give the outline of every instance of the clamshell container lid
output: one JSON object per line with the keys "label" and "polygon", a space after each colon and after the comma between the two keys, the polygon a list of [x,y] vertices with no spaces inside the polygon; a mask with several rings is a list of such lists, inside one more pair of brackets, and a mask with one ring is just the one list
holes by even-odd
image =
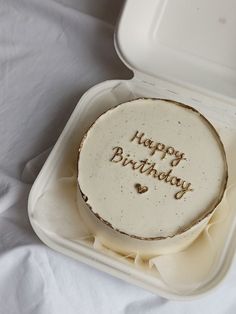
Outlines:
{"label": "clamshell container lid", "polygon": [[236,98],[236,20],[235,16],[236,8],[236,1],[232,0],[225,1],[219,0],[180,0],[176,1],[164,0],[150,0],[146,1],[128,0],[125,4],[116,32],[115,43],[118,54],[125,64],[134,72],[135,76],[142,77],[145,81],[160,78],[188,88],[228,98]]}

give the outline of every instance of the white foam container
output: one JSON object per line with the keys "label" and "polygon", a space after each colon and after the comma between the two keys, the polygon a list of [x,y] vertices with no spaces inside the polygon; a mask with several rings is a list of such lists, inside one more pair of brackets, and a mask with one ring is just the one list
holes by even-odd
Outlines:
{"label": "white foam container", "polygon": [[167,298],[186,300],[193,299],[209,292],[224,278],[232,262],[236,247],[236,212],[232,219],[232,223],[227,236],[224,247],[214,266],[211,274],[197,290],[184,294],[173,291],[154,275],[131,265],[117,260],[81,243],[77,243],[45,233],[32,219],[37,201],[43,193],[51,187],[62,174],[62,166],[67,158],[72,158],[76,163],[77,148],[84,133],[92,122],[103,112],[121,102],[142,96],[168,98],[191,105],[222,125],[229,122],[236,125],[236,116],[234,121],[228,118],[236,104],[236,2],[232,0],[225,2],[221,0],[175,0],[150,0],[146,1],[127,0],[123,9],[115,35],[116,50],[123,61],[134,73],[134,77],[128,81],[120,80],[106,81],[93,87],[84,94],[75,109],[34,184],[30,193],[28,205],[28,212],[33,229],[42,241],[50,247],[60,252],[124,280],[128,281]]}

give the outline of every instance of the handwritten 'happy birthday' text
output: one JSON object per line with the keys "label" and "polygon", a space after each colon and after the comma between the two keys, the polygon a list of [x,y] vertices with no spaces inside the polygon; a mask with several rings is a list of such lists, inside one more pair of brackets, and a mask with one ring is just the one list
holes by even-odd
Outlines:
{"label": "handwritten 'happy birthday' text", "polygon": [[[174,194],[175,199],[180,199],[188,192],[194,191],[192,190],[191,183],[187,181],[172,174],[173,168],[166,171],[161,171],[156,163],[157,162],[153,162],[147,158],[140,160],[135,160],[130,158],[130,154],[126,154],[121,146],[117,146],[112,149],[114,152],[109,161],[116,163],[120,163],[124,167],[130,165],[132,170],[137,171],[142,174],[147,175],[176,187],[181,189]],[[167,156],[172,156],[170,163],[171,167],[175,167],[179,165],[180,161],[186,160],[184,153],[177,150],[172,146],[168,146],[162,143],[153,141],[151,138],[146,138],[144,132],[136,131],[130,140],[131,142],[135,142],[139,145],[143,145],[144,147],[148,148],[150,152],[149,154],[152,156],[157,152],[159,152],[162,154],[160,158],[162,160]]]}

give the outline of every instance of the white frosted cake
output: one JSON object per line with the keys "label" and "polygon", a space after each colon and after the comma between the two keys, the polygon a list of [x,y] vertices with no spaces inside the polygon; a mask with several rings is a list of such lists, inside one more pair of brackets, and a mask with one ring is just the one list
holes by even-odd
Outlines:
{"label": "white frosted cake", "polygon": [[98,237],[104,245],[118,252],[126,254],[137,252],[145,256],[149,256],[179,251],[188,245],[197,237],[209,220],[217,205],[222,199],[227,181],[227,163],[223,145],[215,129],[204,116],[194,109],[188,106],[168,100],[152,99],[137,99],[119,105],[101,115],[90,128],[85,135],[80,146],[78,162],[78,189],[87,205],[80,208],[81,214],[92,233]]}

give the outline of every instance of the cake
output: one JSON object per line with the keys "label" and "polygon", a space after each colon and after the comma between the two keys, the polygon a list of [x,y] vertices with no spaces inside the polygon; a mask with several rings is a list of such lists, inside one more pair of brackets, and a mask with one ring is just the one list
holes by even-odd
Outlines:
{"label": "cake", "polygon": [[222,198],[226,187],[227,179],[227,162],[223,145],[218,134],[212,125],[201,113],[189,106],[169,100],[141,98],[121,104],[107,111],[98,118],[85,134],[80,144],[78,162],[78,187],[79,197],[83,198],[85,206],[80,207],[81,215],[90,230],[107,247],[122,254],[139,253],[142,257],[175,252],[183,249],[191,243],[201,232],[208,222]]}

